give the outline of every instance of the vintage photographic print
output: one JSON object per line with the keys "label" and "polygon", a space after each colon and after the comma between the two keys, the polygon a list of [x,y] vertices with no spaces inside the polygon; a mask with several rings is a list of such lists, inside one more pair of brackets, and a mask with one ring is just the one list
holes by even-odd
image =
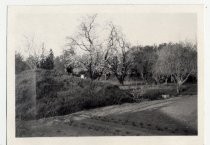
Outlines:
{"label": "vintage photographic print", "polygon": [[199,92],[199,83],[203,79],[198,75],[203,73],[200,68],[199,53],[202,49],[202,35],[198,20],[200,15],[194,8],[203,9],[199,6],[190,7],[184,6],[176,9],[172,6],[110,5],[72,5],[68,6],[8,6],[8,72],[9,85],[8,98],[8,111],[14,111],[8,119],[13,123],[13,130],[9,127],[15,138],[52,137],[79,137],[150,136],[181,137],[188,136],[199,137],[199,123],[203,124],[202,119],[198,119],[198,109],[202,117],[202,106],[198,107],[199,101],[202,97]]}

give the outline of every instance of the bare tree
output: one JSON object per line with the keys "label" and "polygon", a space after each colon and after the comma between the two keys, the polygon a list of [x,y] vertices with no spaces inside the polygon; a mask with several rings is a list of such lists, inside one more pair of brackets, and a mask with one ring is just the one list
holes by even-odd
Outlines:
{"label": "bare tree", "polygon": [[157,74],[171,76],[176,84],[177,88],[177,93],[180,93],[180,88],[183,83],[185,83],[190,75],[195,75],[196,77],[197,71],[197,53],[195,48],[189,47],[192,45],[184,45],[180,43],[173,44],[171,43],[167,45],[158,52],[158,59],[155,66],[155,70]]}
{"label": "bare tree", "polygon": [[131,58],[128,56],[130,55],[129,51],[130,47],[128,42],[126,42],[125,38],[122,33],[115,25],[111,24],[110,25],[110,34],[108,40],[107,52],[105,56],[107,56],[106,61],[110,70],[111,70],[118,80],[123,86],[124,82],[124,81],[127,75],[132,62]]}
{"label": "bare tree", "polygon": [[[67,37],[68,41],[69,39],[70,41],[68,44],[69,46],[74,48],[75,49],[79,49],[83,51],[84,53],[82,57],[79,58],[82,58],[78,60],[80,64],[84,66],[87,69],[89,76],[92,80],[95,79],[95,75],[103,70],[103,56],[102,45],[98,40],[98,36],[95,34],[97,33],[96,30],[97,25],[96,24],[96,20],[97,14],[95,14],[91,16],[88,16],[82,20],[81,24],[79,26],[79,30],[76,36],[74,37]],[[85,57],[85,61],[84,59]]]}
{"label": "bare tree", "polygon": [[25,49],[24,47],[26,54],[27,52],[28,56],[26,60],[26,62],[30,69],[37,69],[37,68],[39,64],[40,60],[44,55],[45,48],[45,44],[43,42],[41,46],[41,47],[37,45],[37,42],[35,42],[35,37],[33,36],[24,36],[25,42],[25,47],[24,45]]}

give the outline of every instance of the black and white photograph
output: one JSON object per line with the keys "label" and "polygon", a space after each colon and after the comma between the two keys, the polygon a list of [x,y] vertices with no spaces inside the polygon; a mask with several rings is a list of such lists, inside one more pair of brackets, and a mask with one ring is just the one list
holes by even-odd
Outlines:
{"label": "black and white photograph", "polygon": [[147,136],[199,136],[199,122],[199,100],[203,97],[199,90],[199,51],[202,51],[198,29],[198,14],[194,12],[175,11],[167,12],[170,6],[159,7],[160,12],[145,8],[140,6],[103,5],[76,5],[74,6],[14,6],[8,7],[8,47],[8,51],[13,67],[10,71],[12,75],[13,82],[7,84],[14,87],[13,102],[8,107],[13,106],[14,126],[14,132],[15,138],[54,137],[97,137],[134,136],[138,137]]}

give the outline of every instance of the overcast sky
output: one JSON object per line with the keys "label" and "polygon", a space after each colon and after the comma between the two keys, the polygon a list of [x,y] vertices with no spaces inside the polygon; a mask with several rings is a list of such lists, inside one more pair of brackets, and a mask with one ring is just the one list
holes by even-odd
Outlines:
{"label": "overcast sky", "polygon": [[[197,29],[196,22],[196,15],[191,13],[140,13],[98,13],[96,21],[101,28],[105,28],[108,22],[112,21],[115,24],[121,27],[122,30],[129,42],[133,45],[150,45],[157,44],[165,42],[175,42],[188,40],[192,41],[196,41],[196,33]],[[35,12],[31,13],[24,13],[18,14],[14,25],[15,29],[15,37],[17,41],[17,50],[24,48],[24,43],[25,39],[24,36],[30,37],[34,36],[36,43],[40,44],[43,41],[46,45],[47,49],[52,48],[55,55],[60,55],[66,43],[65,37],[68,36],[74,35],[76,31],[80,21],[79,21],[81,17],[87,15],[87,13],[72,13],[74,14],[54,12],[50,13],[38,13]]]}

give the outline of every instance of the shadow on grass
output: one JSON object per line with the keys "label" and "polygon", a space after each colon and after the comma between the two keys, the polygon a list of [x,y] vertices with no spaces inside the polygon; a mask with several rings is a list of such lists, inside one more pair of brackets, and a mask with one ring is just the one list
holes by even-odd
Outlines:
{"label": "shadow on grass", "polygon": [[[197,120],[193,120],[196,125],[194,126],[189,126],[188,124],[192,122],[184,122],[180,121],[177,119],[173,118],[168,115],[164,113],[159,110],[146,110],[144,111],[131,113],[121,114],[123,115],[112,116],[112,117],[120,120],[124,120],[128,122],[130,122],[131,125],[139,127],[140,131],[141,129],[142,128],[147,129],[148,133],[155,135],[197,135]],[[159,131],[160,133],[160,134],[158,133]]]}
{"label": "shadow on grass", "polygon": [[[187,122],[181,122],[165,114],[158,110],[145,110],[147,111],[125,113],[121,115],[99,116],[95,116],[87,119],[77,120],[72,121],[71,124],[67,123],[65,127],[62,119],[56,124],[52,123],[51,125],[46,127],[46,124],[49,124],[49,120],[44,120],[46,121],[38,124],[40,129],[33,129],[33,124],[28,125],[17,126],[16,131],[16,137],[30,137],[32,136],[37,137],[41,137],[41,134],[46,137],[67,136],[174,136],[172,135],[181,136],[187,136],[191,135],[193,136],[197,135],[197,127],[192,127],[188,126]],[[80,133],[76,135],[72,134],[72,127],[77,133],[80,129]],[[58,119],[53,118],[53,121]],[[71,132],[68,133],[68,130],[71,130]],[[60,129],[56,132],[54,131]],[[62,133],[65,132],[65,135]]]}

